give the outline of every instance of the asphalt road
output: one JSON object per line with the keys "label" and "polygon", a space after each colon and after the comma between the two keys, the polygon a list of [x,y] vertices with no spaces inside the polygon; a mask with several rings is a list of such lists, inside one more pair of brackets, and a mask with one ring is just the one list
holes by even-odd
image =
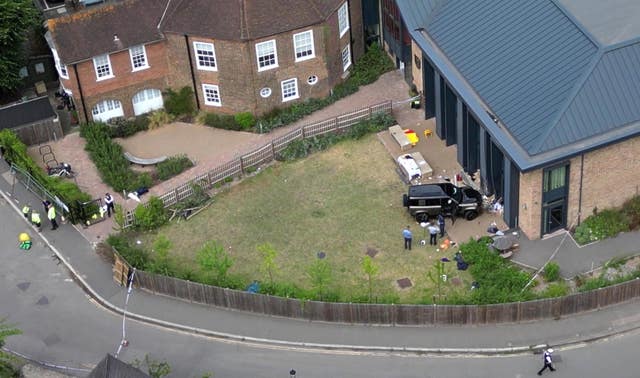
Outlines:
{"label": "asphalt road", "polygon": [[[304,351],[225,342],[164,329],[131,321],[127,321],[127,338],[131,344],[120,353],[121,360],[143,359],[146,354],[157,360],[166,360],[172,367],[172,377],[200,377],[206,373],[214,373],[214,377],[288,377],[291,369],[297,369],[297,378],[318,377],[533,377],[541,365],[541,355],[532,355],[485,357],[425,356]],[[17,247],[17,235],[28,228],[9,205],[0,200],[0,240],[2,259],[0,266],[0,317],[7,317],[8,322],[23,330],[23,335],[8,337],[6,347],[39,361],[77,369],[69,371],[82,377],[107,353],[114,353],[121,339],[122,318],[96,305],[74,282],[41,241],[36,238],[32,251],[22,252]],[[569,350],[558,351],[563,360],[557,364],[558,370],[553,377],[638,377],[637,347],[640,343],[640,334],[634,333],[628,335]],[[130,301],[137,300],[135,291]],[[45,228],[45,233],[53,232]]]}

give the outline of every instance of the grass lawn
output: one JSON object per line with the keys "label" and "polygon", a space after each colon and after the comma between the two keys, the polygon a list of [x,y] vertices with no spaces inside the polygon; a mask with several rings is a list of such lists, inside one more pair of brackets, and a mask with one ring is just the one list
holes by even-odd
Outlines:
{"label": "grass lawn", "polygon": [[[324,252],[334,274],[330,284],[334,292],[339,292],[341,300],[367,296],[367,279],[360,264],[368,249],[374,249],[378,252],[373,260],[379,267],[374,286],[374,296],[404,303],[431,302],[433,283],[427,277],[427,272],[434,269],[434,262],[444,256],[452,260],[454,250],[436,253],[435,247],[416,245],[424,233],[402,206],[402,194],[406,192],[406,186],[399,178],[393,161],[375,135],[369,135],[361,140],[342,142],[328,150],[292,163],[278,163],[218,194],[210,207],[188,221],[174,222],[159,229],[158,233],[166,235],[173,242],[172,257],[196,271],[200,269],[195,260],[196,251],[208,240],[216,240],[226,247],[235,262],[229,273],[245,277],[247,281],[268,279],[259,269],[262,260],[256,248],[259,244],[268,242],[278,251],[276,281],[293,283],[301,287],[310,288],[307,268],[317,257],[317,252]],[[453,261],[447,264],[449,276],[443,287],[445,292],[468,292],[471,278],[468,272],[457,271]],[[410,253],[403,250],[402,230],[408,223],[414,231],[414,248]],[[400,290],[395,280],[408,277],[414,286]],[[142,236],[144,246],[150,246],[155,235]]]}

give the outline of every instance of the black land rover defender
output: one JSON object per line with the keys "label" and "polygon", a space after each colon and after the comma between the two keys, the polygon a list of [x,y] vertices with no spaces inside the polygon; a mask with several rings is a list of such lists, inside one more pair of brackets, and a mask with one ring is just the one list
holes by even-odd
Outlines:
{"label": "black land rover defender", "polygon": [[462,216],[468,220],[472,220],[477,217],[482,207],[482,195],[477,191],[471,188],[465,187],[457,187],[450,182],[441,183],[409,186],[408,194],[403,195],[403,205],[408,208],[409,212],[419,222],[427,222],[430,217],[434,217],[441,213],[452,216]]}

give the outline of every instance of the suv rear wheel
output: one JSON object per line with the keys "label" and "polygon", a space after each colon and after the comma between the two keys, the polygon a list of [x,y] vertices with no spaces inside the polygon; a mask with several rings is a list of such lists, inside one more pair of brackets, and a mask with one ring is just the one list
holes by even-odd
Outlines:
{"label": "suv rear wheel", "polygon": [[428,222],[429,220],[429,215],[426,213],[419,213],[415,215],[415,218],[418,223]]}
{"label": "suv rear wheel", "polygon": [[465,214],[465,219],[470,221],[471,220],[475,219],[478,215],[478,212],[473,210],[469,211],[468,210]]}

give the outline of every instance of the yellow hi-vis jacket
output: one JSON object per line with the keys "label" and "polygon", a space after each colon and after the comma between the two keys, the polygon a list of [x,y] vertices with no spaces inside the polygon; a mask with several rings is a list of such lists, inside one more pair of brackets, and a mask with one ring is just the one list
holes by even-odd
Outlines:
{"label": "yellow hi-vis jacket", "polygon": [[52,205],[51,205],[48,210],[48,211],[47,215],[49,220],[55,219],[56,217],[55,207]]}
{"label": "yellow hi-vis jacket", "polygon": [[31,209],[30,208],[29,206],[25,205],[22,209],[22,213],[25,214],[25,215],[29,213]]}
{"label": "yellow hi-vis jacket", "polygon": [[41,223],[41,221],[39,213],[35,212],[34,211],[31,215],[31,222],[35,224]]}

